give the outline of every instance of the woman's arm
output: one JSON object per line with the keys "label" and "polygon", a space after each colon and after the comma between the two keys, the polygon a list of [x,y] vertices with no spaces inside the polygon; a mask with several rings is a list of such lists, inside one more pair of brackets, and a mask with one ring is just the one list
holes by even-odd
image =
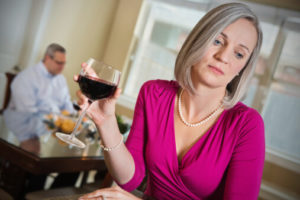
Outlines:
{"label": "woman's arm", "polygon": [[101,125],[95,121],[97,127],[99,131],[102,140],[102,144],[106,147],[113,149],[110,151],[103,151],[106,165],[108,169],[114,180],[121,184],[127,183],[133,176],[135,169],[135,164],[131,154],[130,153],[123,142],[120,141],[124,139],[123,138],[118,127],[116,117],[112,116],[102,121]]}
{"label": "woman's arm", "polygon": [[[143,179],[145,172],[144,156],[143,152],[144,146],[144,136],[145,132],[144,125],[144,99],[145,87],[142,87],[136,104],[133,122],[130,133],[127,140],[127,145],[129,149],[122,143],[120,144],[122,137],[121,133],[120,133],[115,115],[115,107],[116,101],[122,91],[118,88],[115,93],[111,98],[95,101],[90,106],[87,113],[95,123],[98,129],[103,145],[109,148],[113,148],[113,150],[104,152],[105,161],[110,173],[116,182],[127,190],[132,190],[136,188]],[[87,99],[81,97],[79,102],[83,105],[87,105]]]}
{"label": "woman's arm", "polygon": [[[122,91],[118,88],[113,96],[109,98],[105,99],[101,99],[92,103],[88,109],[87,113],[91,118],[94,122],[98,129],[100,135],[101,141],[104,146],[113,149],[110,151],[104,151],[105,162],[108,169],[113,178],[118,182],[122,184],[126,183],[130,180],[134,173],[135,168],[133,158],[122,141],[122,136],[119,130],[117,122],[115,115],[115,107],[116,101]],[[81,98],[81,106],[87,106],[88,102],[87,99]]]}
{"label": "woman's arm", "polygon": [[252,110],[249,114],[245,116],[245,120],[241,126],[241,132],[230,162],[226,172],[224,175],[223,180],[220,186],[221,190],[219,191],[220,199],[237,200],[241,199],[246,200],[255,200],[258,198],[263,169],[265,152],[264,124],[262,119],[257,112]]}

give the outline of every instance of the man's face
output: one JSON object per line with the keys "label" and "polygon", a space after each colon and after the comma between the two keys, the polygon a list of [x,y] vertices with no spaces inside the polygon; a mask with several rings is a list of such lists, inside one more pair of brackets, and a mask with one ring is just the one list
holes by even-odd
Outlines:
{"label": "man's face", "polygon": [[50,74],[55,75],[62,73],[63,70],[66,62],[66,57],[65,53],[59,52],[55,52],[53,57],[47,56],[46,55],[45,64]]}

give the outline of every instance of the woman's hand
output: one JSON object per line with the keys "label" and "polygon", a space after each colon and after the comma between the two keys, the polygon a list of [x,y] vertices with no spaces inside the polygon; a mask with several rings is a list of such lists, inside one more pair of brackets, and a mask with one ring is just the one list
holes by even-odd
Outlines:
{"label": "woman's hand", "polygon": [[126,191],[122,189],[118,186],[112,186],[114,187],[100,189],[93,192],[85,195],[79,198],[79,200],[141,200],[141,199]]}
{"label": "woman's hand", "polygon": [[[121,89],[117,88],[113,95],[110,97],[92,102],[87,112],[87,113],[92,120],[99,125],[101,125],[103,121],[111,117],[115,117],[115,107],[117,99],[120,95],[121,93]],[[77,91],[76,96],[77,94],[78,100],[78,104],[81,108],[83,110],[89,103],[88,98],[83,95],[81,91]],[[74,75],[74,81],[78,82],[78,75]],[[83,63],[82,66],[83,68],[86,67],[86,63]]]}

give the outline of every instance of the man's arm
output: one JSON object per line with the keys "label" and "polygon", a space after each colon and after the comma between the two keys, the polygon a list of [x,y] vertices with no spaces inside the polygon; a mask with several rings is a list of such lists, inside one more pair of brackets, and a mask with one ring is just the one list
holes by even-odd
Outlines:
{"label": "man's arm", "polygon": [[75,108],[74,110],[70,95],[68,86],[66,81],[64,77],[62,75],[61,77],[60,85],[61,91],[61,100],[62,104],[58,107],[60,107],[60,110],[67,110],[71,113],[74,113],[75,112]]}
{"label": "man's arm", "polygon": [[21,76],[17,76],[14,80],[11,86],[11,100],[12,100],[15,107],[16,111],[27,112],[33,113],[38,112],[38,108],[36,107],[37,103],[37,98],[36,98],[34,82],[30,77],[27,77],[22,74],[19,75]]}

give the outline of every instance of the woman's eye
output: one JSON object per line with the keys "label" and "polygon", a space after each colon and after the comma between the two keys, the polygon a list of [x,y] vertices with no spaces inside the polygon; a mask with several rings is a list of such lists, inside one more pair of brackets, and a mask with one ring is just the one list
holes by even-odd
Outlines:
{"label": "woman's eye", "polygon": [[235,54],[238,59],[242,59],[244,56],[242,53],[236,52]]}
{"label": "woman's eye", "polygon": [[214,41],[214,45],[221,45],[222,44],[220,40],[216,39]]}

